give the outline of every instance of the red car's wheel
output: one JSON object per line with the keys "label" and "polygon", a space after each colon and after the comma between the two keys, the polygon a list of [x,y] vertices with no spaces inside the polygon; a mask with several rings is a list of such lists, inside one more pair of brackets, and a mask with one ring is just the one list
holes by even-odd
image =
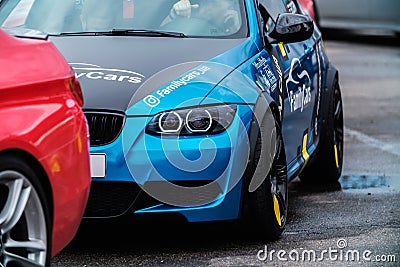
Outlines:
{"label": "red car's wheel", "polygon": [[51,228],[49,211],[47,201],[43,192],[40,186],[39,180],[32,169],[23,161],[17,158],[9,156],[0,156],[0,266],[8,267],[23,266],[48,266],[50,257],[50,228]]}

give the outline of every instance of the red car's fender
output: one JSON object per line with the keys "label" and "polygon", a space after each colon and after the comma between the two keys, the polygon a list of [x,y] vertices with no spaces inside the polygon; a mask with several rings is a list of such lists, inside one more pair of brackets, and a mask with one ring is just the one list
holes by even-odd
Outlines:
{"label": "red car's fender", "polygon": [[56,49],[51,42],[28,39],[18,39],[7,35],[0,31],[0,54],[6,53],[10,56],[0,58],[0,98],[1,102],[0,111],[0,151],[5,151],[23,153],[32,157],[30,164],[40,164],[47,177],[40,177],[42,183],[48,183],[52,192],[46,192],[52,204],[53,225],[52,232],[52,255],[56,254],[71,241],[77,230],[83,214],[87,200],[90,186],[90,170],[88,150],[88,132],[86,120],[74,94],[75,79],[74,74],[65,60]]}

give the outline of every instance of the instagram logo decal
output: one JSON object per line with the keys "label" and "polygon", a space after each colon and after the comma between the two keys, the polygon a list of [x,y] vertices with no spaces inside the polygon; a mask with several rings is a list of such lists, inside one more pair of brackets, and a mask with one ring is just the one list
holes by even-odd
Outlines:
{"label": "instagram logo decal", "polygon": [[144,103],[148,105],[148,106],[153,108],[154,107],[155,107],[160,104],[160,100],[156,97],[152,95],[149,95],[147,96],[143,99]]}

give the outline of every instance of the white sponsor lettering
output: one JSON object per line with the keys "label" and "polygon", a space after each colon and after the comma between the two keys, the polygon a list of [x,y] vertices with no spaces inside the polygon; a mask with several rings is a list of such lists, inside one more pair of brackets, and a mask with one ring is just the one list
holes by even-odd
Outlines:
{"label": "white sponsor lettering", "polygon": [[298,87],[298,89],[296,92],[290,91],[289,94],[289,100],[291,109],[291,113],[299,109],[302,113],[304,106],[311,102],[311,88],[306,86],[304,83],[302,87]]}
{"label": "white sponsor lettering", "polygon": [[278,73],[279,77],[282,77],[282,72],[280,68],[279,63],[277,59],[274,55],[272,55],[274,63],[275,63],[276,69]]}
{"label": "white sponsor lettering", "polygon": [[268,64],[266,59],[262,56],[258,58],[251,64],[256,68],[257,72],[256,74],[257,80],[257,84],[260,86],[261,90],[267,91],[269,93],[275,90],[277,86],[276,81],[277,83],[277,79],[276,77],[272,71],[270,66]]}
{"label": "white sponsor lettering", "polygon": [[[180,78],[169,83],[165,88],[156,90],[155,92],[156,96],[152,95],[150,95],[146,96],[143,100],[145,104],[151,107],[153,107],[157,106],[161,101],[160,100],[173,92],[177,89],[188,84],[191,81],[195,79],[195,78],[204,74],[211,69],[207,66],[203,66],[198,69],[191,72],[185,75]],[[150,102],[148,101],[151,100]]]}
{"label": "white sponsor lettering", "polygon": [[98,79],[103,78],[101,77],[105,74],[101,72],[89,72],[91,73],[87,73],[86,76],[87,78],[94,79]]}
{"label": "white sponsor lettering", "polygon": [[265,58],[261,56],[260,58],[256,58],[258,59],[254,62],[252,64],[257,70],[266,64],[266,60]]}
{"label": "white sponsor lettering", "polygon": [[117,69],[113,69],[103,68],[97,65],[90,64],[84,63],[69,63],[74,69],[76,73],[76,78],[85,78],[93,80],[98,80],[103,79],[101,80],[120,82],[126,82],[134,84],[142,83],[142,80],[145,76],[139,73],[127,70]]}
{"label": "white sponsor lettering", "polygon": [[[300,112],[302,112],[305,106],[311,102],[311,88],[310,86],[311,80],[308,73],[304,68],[299,74],[293,75],[294,68],[297,62],[301,66],[300,60],[297,57],[292,60],[288,78],[286,82],[286,86],[291,110],[293,112],[300,109]],[[295,90],[289,89],[289,83],[295,84]],[[299,82],[302,81],[302,83]]]}
{"label": "white sponsor lettering", "polygon": [[[282,71],[280,67],[278,59],[273,55],[272,56],[275,66],[277,73],[278,71],[279,81],[279,110],[281,111],[281,115],[283,118],[283,76]],[[274,87],[273,91],[275,89]]]}

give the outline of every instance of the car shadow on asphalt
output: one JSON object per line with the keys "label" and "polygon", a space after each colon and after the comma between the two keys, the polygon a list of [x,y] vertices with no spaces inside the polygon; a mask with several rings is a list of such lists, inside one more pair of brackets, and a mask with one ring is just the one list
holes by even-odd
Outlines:
{"label": "car shadow on asphalt", "polygon": [[90,253],[95,251],[97,253],[110,253],[142,255],[146,254],[161,253],[196,252],[198,251],[209,252],[222,249],[226,247],[247,243],[251,244],[251,241],[247,241],[238,228],[238,222],[189,223],[181,218],[163,214],[165,215],[139,217],[129,220],[109,220],[83,221],[76,237],[66,250],[73,253]]}
{"label": "car shadow on asphalt", "polygon": [[339,191],[343,188],[342,187],[340,182],[324,183],[306,183],[302,182],[299,178],[296,178],[290,182],[288,188],[289,186],[289,194],[293,196],[296,195],[303,195],[307,194],[307,195],[315,193],[331,192],[335,191]]}
{"label": "car shadow on asphalt", "polygon": [[[96,219],[84,220],[81,225],[75,238],[72,242],[65,250],[68,253],[80,254],[97,253],[114,253],[132,255],[145,255],[155,253],[173,253],[182,252],[191,253],[195,252],[210,253],[223,250],[234,247],[251,246],[257,247],[266,243],[265,240],[261,240],[255,236],[249,236],[249,232],[244,228],[247,225],[240,221],[213,222],[197,223],[189,223],[182,217],[166,214],[160,215],[151,215],[131,217],[123,219],[104,220]],[[341,190],[340,182],[326,185],[315,185],[303,184],[298,178],[289,183],[290,202],[295,201],[296,197],[324,192],[329,192]],[[288,216],[290,221],[291,211],[290,206]]]}

